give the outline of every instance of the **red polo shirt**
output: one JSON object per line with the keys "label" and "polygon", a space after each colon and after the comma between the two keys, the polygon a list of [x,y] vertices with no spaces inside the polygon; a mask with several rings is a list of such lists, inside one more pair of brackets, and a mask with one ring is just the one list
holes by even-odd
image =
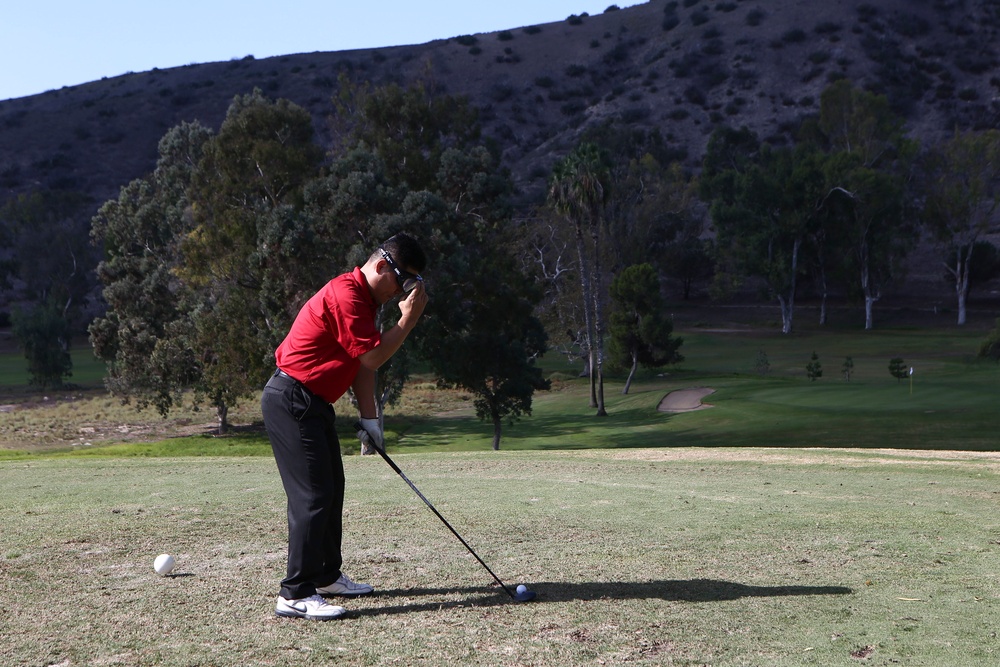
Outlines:
{"label": "red polo shirt", "polygon": [[340,398],[352,384],[360,367],[359,356],[375,348],[380,342],[380,334],[375,325],[377,307],[360,268],[355,268],[353,272],[344,274],[333,279],[308,300],[299,312],[288,334],[275,353],[277,367],[304,385],[311,391],[331,404]]}

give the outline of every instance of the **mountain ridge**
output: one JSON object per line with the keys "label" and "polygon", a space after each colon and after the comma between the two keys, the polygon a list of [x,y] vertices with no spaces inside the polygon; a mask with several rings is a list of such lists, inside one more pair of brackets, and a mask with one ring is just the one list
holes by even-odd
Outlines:
{"label": "mountain ridge", "polygon": [[960,130],[1000,126],[1000,55],[1000,4],[986,0],[832,0],[822,3],[793,0],[752,1],[652,0],[644,4],[537,25],[436,40],[422,44],[241,59],[130,73],[0,103],[0,202],[36,188],[75,189],[91,196],[95,209],[131,180],[149,173],[155,165],[157,142],[170,127],[194,119],[217,130],[233,97],[260,88],[268,97],[289,99],[311,112],[320,142],[329,145],[328,115],[339,76],[378,84],[430,81],[443,93],[465,96],[480,109],[484,132],[497,142],[518,186],[522,206],[540,200],[550,166],[574,147],[584,129],[602,121],[659,129],[675,156],[695,172],[712,130],[721,125],[746,126],[773,144],[789,144],[801,119],[818,112],[820,93],[830,82],[846,77],[858,86],[886,94],[912,136],[927,145]]}

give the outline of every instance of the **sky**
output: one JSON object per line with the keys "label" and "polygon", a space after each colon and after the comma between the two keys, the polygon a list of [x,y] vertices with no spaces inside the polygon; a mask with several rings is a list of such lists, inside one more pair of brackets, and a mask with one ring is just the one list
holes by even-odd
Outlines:
{"label": "sky", "polygon": [[241,58],[250,55],[258,58],[321,51],[334,51],[425,43],[433,40],[564,20],[572,14],[601,14],[611,3],[623,8],[643,3],[633,0],[307,0],[16,0],[5,4],[0,21],[0,100],[21,97],[129,73]]}

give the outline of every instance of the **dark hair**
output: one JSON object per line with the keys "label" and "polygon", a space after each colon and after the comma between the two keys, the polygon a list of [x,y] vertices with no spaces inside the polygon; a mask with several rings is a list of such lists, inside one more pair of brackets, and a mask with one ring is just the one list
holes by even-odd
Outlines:
{"label": "dark hair", "polygon": [[425,270],[427,262],[426,255],[416,239],[404,233],[398,233],[385,241],[381,246],[390,254],[395,262],[403,269],[409,269],[421,274]]}

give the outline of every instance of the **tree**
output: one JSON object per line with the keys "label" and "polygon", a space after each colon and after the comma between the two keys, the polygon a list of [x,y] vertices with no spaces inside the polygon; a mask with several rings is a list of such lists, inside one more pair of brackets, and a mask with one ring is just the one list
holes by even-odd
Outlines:
{"label": "tree", "polygon": [[761,278],[781,308],[783,334],[792,332],[795,301],[803,246],[816,224],[824,192],[822,160],[817,150],[809,144],[793,149],[773,149],[766,144],[760,144],[752,133],[745,129],[738,131],[723,128],[712,135],[706,155],[701,180],[702,197],[711,202],[711,215],[717,234],[716,245],[721,261],[735,271],[736,277],[753,276]]}
{"label": "tree", "polygon": [[959,134],[931,150],[927,162],[928,179],[923,216],[938,241],[946,251],[945,266],[952,279],[958,304],[958,325],[965,325],[967,316],[966,307],[970,286],[973,281],[977,244],[983,254],[982,239],[996,221],[1000,198],[1000,131],[990,130],[983,132],[970,132]]}
{"label": "tree", "polygon": [[[330,225],[331,234],[352,239],[357,245],[346,254],[353,259],[368,242],[405,230],[418,237],[431,259],[426,278],[432,299],[413,338],[412,351],[424,357],[444,385],[461,386],[473,393],[477,414],[494,425],[493,447],[499,449],[503,422],[529,413],[534,390],[548,387],[534,361],[545,349],[544,329],[532,312],[539,294],[510,258],[509,197],[513,189],[509,173],[501,164],[498,154],[480,142],[477,115],[464,99],[442,95],[429,84],[418,83],[405,89],[392,85],[380,88],[356,87],[342,81],[337,113],[348,114],[354,129],[344,135],[346,151],[334,161],[321,188],[308,190],[310,214]],[[397,395],[407,374],[408,350],[378,372],[378,393],[385,401]],[[389,327],[399,315],[391,304],[378,317]]]}
{"label": "tree", "polygon": [[106,202],[92,220],[92,238],[105,249],[105,258],[97,268],[107,306],[107,312],[93,321],[88,330],[95,355],[107,363],[106,387],[125,402],[135,401],[139,409],[152,405],[165,417],[183,391],[199,386],[203,369],[195,345],[196,328],[192,315],[197,306],[194,293],[179,277],[181,262],[179,245],[193,227],[187,190],[212,132],[198,123],[184,123],[168,131],[158,144],[159,158],[154,172],[123,187],[117,199]]}
{"label": "tree", "polygon": [[855,284],[865,303],[865,330],[873,328],[873,304],[881,298],[883,289],[901,274],[903,260],[917,236],[911,222],[906,199],[910,165],[916,152],[916,144],[905,138],[901,119],[893,114],[885,97],[853,88],[848,81],[842,79],[822,92],[819,127],[829,144],[831,155],[825,160],[826,194],[823,204],[831,218],[831,230],[840,235],[838,240],[850,272],[857,276]]}
{"label": "tree", "polygon": [[316,265],[303,258],[323,256],[322,239],[311,233],[304,211],[304,185],[317,175],[323,152],[315,143],[311,116],[307,111],[286,100],[270,101],[258,91],[234,99],[216,137],[207,143],[191,184],[195,227],[183,239],[181,276],[196,291],[199,306],[193,315],[195,326],[195,346],[202,369],[201,391],[216,408],[221,429],[226,429],[228,408],[241,398],[256,393],[273,369],[273,352],[294,316],[303,284],[315,287]]}
{"label": "tree", "polygon": [[549,200],[552,206],[569,220],[573,226],[577,257],[577,268],[583,299],[582,309],[584,316],[586,331],[584,338],[588,353],[591,390],[591,407],[597,407],[597,416],[606,416],[603,395],[603,319],[604,301],[601,265],[602,212],[606,193],[607,169],[602,153],[596,145],[583,143],[554,167],[549,188]]}
{"label": "tree", "polygon": [[873,329],[873,306],[881,297],[884,289],[902,274],[903,261],[915,239],[915,231],[904,210],[904,181],[899,175],[865,167],[852,154],[842,153],[832,157],[829,163],[828,182],[832,185],[826,205],[838,222],[837,232],[846,251],[844,255],[845,264],[856,277],[855,285],[864,301],[866,330]]}
{"label": "tree", "polygon": [[817,353],[813,350],[810,360],[806,366],[807,377],[813,382],[822,376],[823,373],[821,364],[818,357]]}
{"label": "tree", "polygon": [[64,378],[72,376],[72,362],[69,352],[70,330],[61,305],[53,301],[25,309],[15,308],[12,317],[12,333],[22,347],[28,363],[28,369],[31,384],[41,389],[51,388],[58,389],[64,387]]}
{"label": "tree", "polygon": [[854,363],[852,357],[847,356],[844,361],[841,369],[846,381],[850,382],[854,369]]}
{"label": "tree", "polygon": [[[95,250],[88,242],[87,222],[92,213],[92,201],[83,194],[68,191],[39,189],[13,198],[0,208],[0,229],[4,229],[4,243],[10,254],[0,265],[0,284],[13,288],[10,297],[12,302],[23,304],[22,318],[47,320],[54,310],[63,321],[61,339],[68,353],[74,335],[83,329],[95,284],[93,273],[87,269],[97,263]],[[29,341],[19,340],[20,344],[27,349]],[[0,250],[0,259],[9,254]],[[29,327],[34,337],[39,331]]]}
{"label": "tree", "polygon": [[907,377],[909,372],[904,360],[899,357],[895,357],[890,360],[888,368],[891,375],[896,378],[898,382]]}
{"label": "tree", "polygon": [[659,278],[651,265],[642,264],[625,268],[611,283],[611,296],[613,308],[610,331],[611,335],[610,351],[613,362],[630,368],[622,393],[627,394],[638,366],[657,368],[680,361],[684,358],[677,352],[684,339],[672,337],[672,323],[665,313],[665,309],[661,295]]}
{"label": "tree", "polygon": [[994,361],[1000,363],[1000,317],[995,322],[996,326],[989,333],[987,337],[981,345],[978,355],[982,358],[992,359]]}
{"label": "tree", "polygon": [[419,80],[406,89],[394,83],[378,87],[352,84],[345,76],[341,76],[339,89],[335,99],[335,125],[343,129],[340,146],[335,146],[335,150],[367,144],[384,162],[390,181],[402,184],[415,191],[435,189],[442,155],[448,149],[474,145],[480,142],[480,128],[477,111],[465,97],[443,95],[430,80]]}
{"label": "tree", "polygon": [[512,259],[504,252],[495,247],[480,257],[480,269],[487,275],[507,275],[505,281],[483,280],[470,284],[460,305],[464,316],[464,324],[461,329],[451,331],[447,339],[448,353],[435,357],[441,383],[447,386],[461,386],[472,392],[477,416],[493,425],[492,449],[500,450],[503,421],[531,414],[533,391],[549,388],[550,382],[544,379],[535,361],[547,350],[545,331],[539,320],[532,314],[541,292],[525,278],[516,273]]}

